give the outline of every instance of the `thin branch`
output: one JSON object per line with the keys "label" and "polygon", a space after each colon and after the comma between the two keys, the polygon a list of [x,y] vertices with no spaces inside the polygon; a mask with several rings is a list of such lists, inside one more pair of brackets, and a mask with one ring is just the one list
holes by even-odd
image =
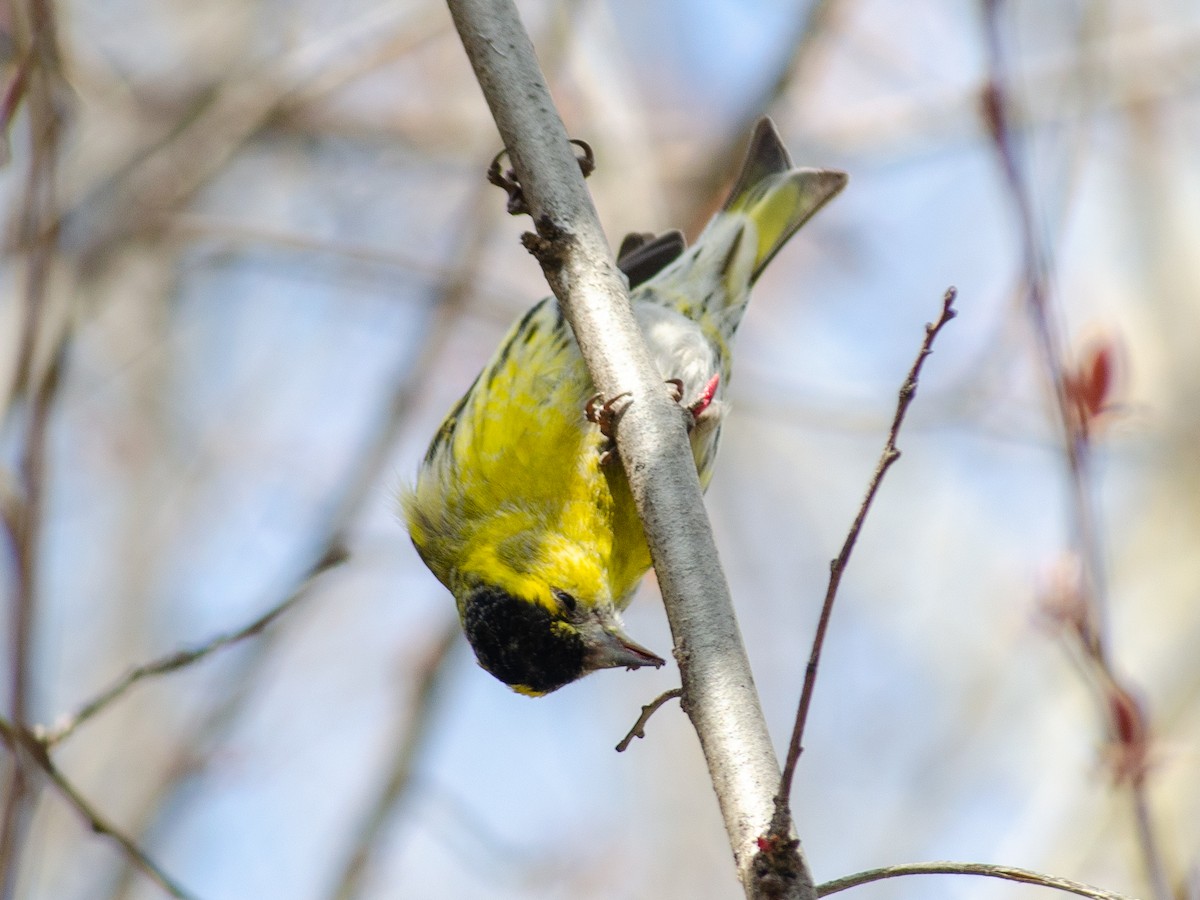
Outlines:
{"label": "thin branch", "polygon": [[[1102,614],[1105,594],[1099,545],[1095,530],[1085,445],[1077,439],[1072,402],[1069,397],[1059,329],[1049,297],[1047,252],[1038,236],[1032,199],[1026,187],[1018,158],[1018,149],[1009,124],[1010,116],[998,24],[1000,0],[985,0],[990,80],[983,92],[983,115],[991,135],[1014,208],[1022,250],[1027,309],[1034,328],[1046,375],[1051,383],[1064,444],[1078,544],[1085,559],[1089,591],[1094,597],[1097,612]],[[1095,651],[1102,659],[1108,655],[1102,638],[1105,628],[1097,628],[1099,643]]]}
{"label": "thin branch", "polygon": [[625,283],[620,276],[527,35],[511,0],[449,0],[450,11],[512,162],[539,233],[529,241],[564,312],[571,323],[597,390],[610,397],[629,392],[634,400],[623,416],[616,444],[645,530],[675,643],[686,707],[706,758],[744,890],[750,897],[813,898],[811,878],[797,846],[788,851],[789,866],[781,884],[772,881],[776,873],[755,865],[761,851],[757,841],[773,817],[772,793],[780,775],[715,547],[682,417],[664,390],[632,314]]}
{"label": "thin branch", "polygon": [[9,67],[9,79],[0,98],[0,166],[6,166],[11,162],[10,129],[27,93],[32,62],[28,55],[23,55],[16,60],[15,64]]}
{"label": "thin branch", "polygon": [[170,896],[184,900],[195,900],[195,896],[184,889],[180,883],[171,877],[134,841],[100,814],[81,794],[52,761],[42,743],[36,736],[0,716],[0,738],[11,750],[17,767],[23,769],[33,768],[47,776],[67,802],[75,809],[91,830],[115,843],[129,861],[166,891]]}
{"label": "thin branch", "polygon": [[1133,900],[1127,896],[1104,890],[1081,883],[1020,868],[985,864],[945,862],[938,862],[903,864],[865,871],[853,875],[823,883],[817,887],[818,897],[825,897],[853,887],[889,878],[914,875],[971,875],[995,878],[1039,886],[1098,900]]}
{"label": "thin branch", "polygon": [[958,292],[952,286],[945,292],[940,316],[935,323],[926,325],[922,346],[900,390],[896,410],[885,445],[862,503],[838,555],[831,563],[829,581],[805,674],[804,682],[776,803],[779,809],[786,809],[797,762],[802,751],[803,736],[826,632],[841,579],[869,510],[885,474],[901,455],[896,445],[901,426],[916,392],[919,376],[925,360],[932,352],[934,341],[941,330],[956,314],[953,304]]}
{"label": "thin branch", "polygon": [[1140,852],[1145,876],[1156,897],[1168,900],[1175,895],[1168,883],[1167,870],[1156,828],[1154,822],[1144,777],[1131,782],[1130,798],[1133,808],[1133,814],[1136,839]]}
{"label": "thin branch", "polygon": [[[48,421],[62,363],[65,335],[59,334],[49,346],[49,365],[39,365],[39,349],[43,350],[50,275],[58,242],[57,215],[57,187],[62,115],[60,102],[63,89],[55,12],[48,0],[29,0],[11,6],[12,29],[25,73],[21,87],[28,120],[28,165],[17,227],[19,245],[25,256],[24,301],[15,378],[4,408],[9,417],[25,412],[18,462],[16,504],[5,516],[14,559],[14,580],[8,626],[11,669],[9,709],[16,726],[23,729],[28,721],[33,684],[37,582],[45,489]],[[0,897],[9,898],[15,890],[20,855],[31,819],[37,788],[27,780],[23,766],[15,765],[9,775],[0,830]],[[14,401],[24,396],[24,407]]]}
{"label": "thin branch", "polygon": [[365,877],[385,835],[387,826],[409,793],[419,752],[424,748],[441,693],[442,679],[453,656],[451,652],[461,641],[462,631],[456,616],[435,640],[418,669],[410,708],[397,727],[395,746],[388,755],[394,762],[374,803],[359,825],[357,836],[331,895],[338,900],[351,900],[362,895]]}
{"label": "thin branch", "polygon": [[[256,696],[255,690],[286,635],[285,627],[293,627],[293,617],[280,620],[246,648],[224,680],[229,689],[214,692],[214,704],[189,722],[189,730],[175,738],[173,756],[158,771],[164,774],[157,778],[157,784],[143,792],[145,798],[137,810],[128,816],[128,833],[140,844],[164,844],[172,816],[179,817],[186,814],[187,808],[180,796],[186,786],[201,775],[221,745],[222,738],[236,723],[247,703]],[[110,887],[103,893],[97,890],[97,896],[120,898],[133,894],[139,869],[130,859],[114,877]],[[306,590],[311,590],[313,582],[310,578],[304,582]]]}
{"label": "thin branch", "polygon": [[103,217],[103,225],[90,230],[80,256],[82,270],[94,269],[105,255],[131,237],[158,234],[165,221],[225,169],[235,154],[281,113],[291,113],[326,96],[378,67],[424,45],[444,30],[444,21],[432,16],[404,19],[403,26],[391,30],[381,27],[398,16],[392,8],[382,5],[265,64],[230,72],[228,78],[206,94],[202,101],[190,106],[167,133],[149,145],[130,147],[125,164],[112,174],[89,186],[63,218],[91,205],[112,204]]}
{"label": "thin branch", "polygon": [[648,704],[644,705],[638,718],[627,734],[615,747],[617,752],[624,752],[631,744],[634,739],[645,739],[644,728],[651,716],[666,703],[673,699],[681,698],[682,694],[682,688],[676,688],[664,692]]}
{"label": "thin branch", "polygon": [[177,671],[194,664],[216,652],[261,633],[305,597],[313,580],[328,570],[342,563],[348,557],[343,549],[335,547],[313,566],[306,578],[289,596],[243,627],[235,631],[219,635],[196,647],[178,651],[133,668],[94,698],[63,719],[53,728],[36,733],[47,750],[52,749],[75,732],[80,726],[113,703],[139,682],[149,678]]}
{"label": "thin branch", "polygon": [[1011,125],[1012,114],[1000,21],[1003,0],[985,0],[984,26],[987,49],[988,81],[982,95],[982,111],[1014,209],[1021,246],[1027,310],[1035,333],[1045,374],[1051,383],[1068,475],[1069,511],[1073,520],[1073,556],[1079,561],[1078,582],[1064,597],[1055,598],[1055,610],[1067,639],[1079,645],[1089,685],[1095,689],[1112,748],[1112,765],[1115,780],[1128,785],[1132,795],[1133,824],[1146,877],[1157,900],[1169,900],[1173,896],[1162,851],[1152,821],[1146,782],[1149,769],[1150,727],[1147,712],[1134,691],[1113,667],[1107,625],[1108,604],[1105,563],[1093,490],[1094,477],[1091,464],[1093,421],[1104,410],[1111,387],[1111,348],[1096,352],[1076,369],[1067,366],[1049,288],[1049,253],[1036,227],[1033,197],[1022,170],[1018,144]]}
{"label": "thin branch", "polygon": [[[155,784],[147,783],[143,798],[137,809],[126,815],[127,833],[140,845],[166,845],[172,818],[187,815],[188,808],[181,795],[201,775],[221,744],[222,738],[235,723],[249,700],[253,698],[260,679],[274,657],[273,652],[281,645],[284,625],[290,625],[295,619],[286,619],[247,647],[224,680],[232,689],[217,692],[212,705],[199,717],[190,721],[188,731],[175,737],[173,755],[155,774]],[[139,870],[132,860],[126,860],[104,891],[97,887],[94,896],[116,899],[130,896],[139,882]]]}

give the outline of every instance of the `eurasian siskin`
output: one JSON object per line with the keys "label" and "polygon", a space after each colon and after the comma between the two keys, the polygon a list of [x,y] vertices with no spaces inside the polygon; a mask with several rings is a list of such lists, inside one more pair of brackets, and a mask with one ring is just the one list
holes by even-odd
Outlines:
{"label": "eurasian siskin", "polygon": [[[451,410],[430,443],[414,485],[400,500],[414,545],[429,568],[454,595],[463,628],[483,669],[528,696],[546,694],[598,668],[660,666],[664,661],[625,635],[619,615],[652,562],[621,463],[611,453],[588,400],[596,393],[574,337],[555,298],[547,296],[519,318],[468,391]],[[746,307],[749,290],[773,256],[801,225],[844,186],[847,176],[836,171],[794,168],[772,123],[764,117],[755,128],[745,162],[727,200],[690,249],[684,250],[676,232],[659,239],[627,241],[620,265],[631,277],[633,310],[664,381],[671,381],[692,414],[690,441],[702,485],[711,478],[730,373],[730,345]]]}

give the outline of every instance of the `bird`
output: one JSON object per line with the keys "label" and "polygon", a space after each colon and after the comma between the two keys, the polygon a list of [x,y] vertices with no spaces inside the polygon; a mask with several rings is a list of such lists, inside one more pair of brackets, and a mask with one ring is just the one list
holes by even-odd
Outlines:
{"label": "bird", "polygon": [[[431,440],[413,484],[400,490],[400,511],[419,556],[454,598],[462,627],[481,667],[520,694],[542,697],[598,669],[660,667],[664,660],[626,635],[620,618],[652,561],[621,462],[613,453],[615,403],[599,398],[560,303],[551,295],[535,304],[516,321],[470,387],[448,413]],[[788,239],[846,184],[847,175],[835,170],[794,167],[773,123],[764,116],[754,128],[743,165],[725,201],[690,248],[678,233],[632,235],[623,243],[617,263],[628,278],[634,315],[667,388],[688,412],[689,442],[703,488],[712,477],[731,372],[731,346],[755,282]]]}

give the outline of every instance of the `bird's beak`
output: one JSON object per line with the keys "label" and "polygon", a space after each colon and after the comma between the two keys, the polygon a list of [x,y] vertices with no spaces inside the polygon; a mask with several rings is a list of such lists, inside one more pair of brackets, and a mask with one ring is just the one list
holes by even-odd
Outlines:
{"label": "bird's beak", "polygon": [[616,624],[608,623],[597,629],[588,643],[586,664],[589,669],[624,667],[628,669],[634,669],[646,666],[660,667],[665,665],[665,661],[654,653],[632,640]]}

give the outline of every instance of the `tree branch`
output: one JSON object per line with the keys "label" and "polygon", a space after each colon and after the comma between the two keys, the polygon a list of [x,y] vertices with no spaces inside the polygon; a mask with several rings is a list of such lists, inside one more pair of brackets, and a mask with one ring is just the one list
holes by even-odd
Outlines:
{"label": "tree branch", "polygon": [[[54,6],[47,0],[28,0],[10,5],[8,18],[23,74],[18,94],[12,98],[11,113],[22,99],[26,110],[29,158],[15,230],[24,264],[23,305],[15,376],[9,395],[1,399],[7,424],[16,422],[21,430],[17,455],[17,490],[3,520],[12,549],[14,576],[8,615],[8,651],[11,668],[8,705],[14,723],[23,730],[30,718],[33,693],[40,558],[45,501],[49,422],[66,346],[65,328],[46,340],[51,273],[59,236],[56,220],[59,157],[64,120],[63,95],[66,88],[62,73]],[[0,821],[0,896],[7,898],[15,888],[21,852],[26,841],[37,792],[18,763],[8,775]]]}
{"label": "tree branch", "polygon": [[817,897],[825,897],[853,887],[889,878],[913,875],[930,875],[935,874],[984,876],[1040,886],[1098,900],[1132,900],[1126,896],[1097,888],[1081,883],[1020,868],[987,864],[944,862],[938,862],[903,864],[865,871],[821,884],[817,888]]}
{"label": "tree branch", "polygon": [[887,471],[900,457],[897,441],[902,423],[916,392],[919,376],[925,359],[931,354],[934,341],[941,330],[956,314],[953,305],[957,295],[956,288],[950,287],[944,295],[941,313],[936,322],[926,325],[922,346],[900,390],[896,409],[886,442],[865,496],[839,553],[830,566],[830,577],[810,655],[776,804],[781,809],[786,808],[790,794],[795,770],[802,748],[802,740],[815,683],[823,643],[842,576],[874,498]]}
{"label": "tree branch", "polygon": [[983,5],[988,80],[982,94],[982,112],[1013,207],[1021,249],[1026,308],[1036,336],[1044,372],[1050,383],[1062,437],[1073,531],[1071,551],[1078,562],[1077,581],[1055,599],[1048,619],[1057,620],[1068,643],[1077,643],[1089,685],[1096,693],[1109,737],[1114,781],[1128,785],[1132,796],[1133,824],[1147,880],[1157,900],[1169,900],[1174,896],[1163,849],[1153,823],[1147,789],[1152,730],[1149,714],[1131,684],[1117,672],[1109,646],[1108,597],[1101,519],[1094,494],[1095,478],[1091,452],[1095,422],[1110,401],[1112,348],[1102,348],[1076,370],[1067,365],[1050,284],[1050,253],[1036,227],[1034,198],[1023,169],[1019,144],[1013,132],[1009,80],[1001,30],[1002,0],[988,0]]}
{"label": "tree branch", "polygon": [[617,445],[646,534],[675,643],[685,706],[698,735],[723,815],[741,881],[748,897],[813,898],[812,880],[795,844],[788,851],[784,876],[755,863],[761,853],[757,840],[771,821],[779,768],[765,723],[708,522],[682,416],[665,391],[633,317],[624,281],[620,276],[528,38],[511,0],[449,0],[450,11],[515,169],[538,232],[532,246],[575,334],[597,389],[609,398],[628,391],[634,400],[622,417]]}
{"label": "tree branch", "polygon": [[13,755],[15,767],[23,771],[33,768],[45,774],[63,797],[79,814],[91,830],[115,843],[135,867],[149,877],[171,896],[180,900],[195,900],[194,895],[188,892],[162,869],[139,845],[101,815],[80,793],[52,761],[41,741],[31,733],[0,716],[0,740],[8,746]]}
{"label": "tree branch", "polygon": [[617,752],[624,752],[630,745],[635,738],[644,739],[645,735],[644,729],[651,716],[666,703],[673,699],[681,698],[682,689],[676,688],[664,692],[648,704],[644,705],[638,718],[626,735],[615,747]]}
{"label": "tree branch", "polygon": [[259,634],[306,596],[313,580],[329,569],[342,563],[348,556],[339,546],[334,548],[314,565],[305,579],[289,596],[243,627],[235,631],[219,635],[196,647],[177,651],[133,668],[76,711],[60,720],[53,728],[35,730],[34,735],[48,751],[73,734],[80,726],[113,703],[140,681],[179,670],[194,664],[215,652]]}

